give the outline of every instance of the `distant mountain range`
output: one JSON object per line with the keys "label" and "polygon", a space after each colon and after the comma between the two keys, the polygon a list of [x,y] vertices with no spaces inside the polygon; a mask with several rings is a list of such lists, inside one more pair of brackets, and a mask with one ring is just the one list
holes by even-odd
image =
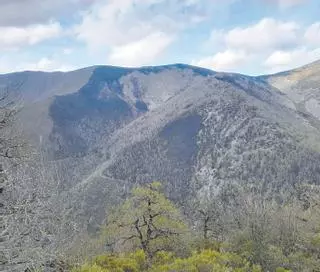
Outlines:
{"label": "distant mountain range", "polygon": [[60,181],[53,201],[61,211],[67,211],[70,216],[83,227],[91,231],[96,229],[105,217],[105,208],[119,202],[135,184],[158,180],[162,181],[171,199],[185,208],[192,199],[200,199],[204,193],[218,191],[220,187],[230,183],[261,188],[271,194],[285,195],[300,183],[320,183],[320,61],[294,70],[272,75],[254,77],[238,74],[216,72],[182,64],[155,67],[125,68],[106,66],[97,66],[66,73],[25,72],[0,75],[0,90],[9,91],[11,98],[23,105],[17,120],[29,142],[39,151],[46,165],[45,175],[51,176],[50,180]]}

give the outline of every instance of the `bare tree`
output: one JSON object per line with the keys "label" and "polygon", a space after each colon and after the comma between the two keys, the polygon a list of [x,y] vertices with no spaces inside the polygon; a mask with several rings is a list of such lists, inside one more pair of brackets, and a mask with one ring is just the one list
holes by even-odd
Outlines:
{"label": "bare tree", "polygon": [[[15,226],[12,222],[16,221],[17,213],[19,213],[22,206],[18,202],[18,194],[16,185],[11,178],[10,172],[14,171],[13,167],[15,167],[17,162],[21,157],[21,151],[23,144],[18,139],[17,134],[12,133],[13,122],[17,111],[15,106],[10,102],[8,89],[6,90],[0,99],[0,177],[0,197],[1,195],[0,204],[0,264],[4,267],[10,264],[12,259],[19,255],[19,249],[15,247],[17,238],[13,233],[15,230]],[[20,260],[15,263],[19,264]]]}
{"label": "bare tree", "polygon": [[0,101],[0,270],[9,271],[23,271],[29,268],[35,267],[49,259],[55,257],[49,255],[51,241],[59,226],[57,223],[59,217],[50,202],[50,194],[54,194],[55,190],[52,186],[54,183],[48,180],[49,175],[45,178],[42,172],[45,171],[42,167],[41,162],[24,139],[17,125],[16,118],[20,106],[11,99],[9,90],[6,90]]}

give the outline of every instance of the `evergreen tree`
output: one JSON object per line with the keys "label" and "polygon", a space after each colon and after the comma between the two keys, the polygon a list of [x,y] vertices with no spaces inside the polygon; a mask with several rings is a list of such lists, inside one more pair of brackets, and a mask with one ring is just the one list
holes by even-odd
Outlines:
{"label": "evergreen tree", "polygon": [[114,248],[119,248],[127,247],[131,250],[139,248],[143,250],[149,263],[156,253],[163,250],[172,250],[181,240],[181,236],[187,229],[178,210],[171,201],[167,199],[161,191],[161,185],[158,181],[153,183],[133,189],[131,196],[108,217],[107,225],[105,232],[110,240]]}

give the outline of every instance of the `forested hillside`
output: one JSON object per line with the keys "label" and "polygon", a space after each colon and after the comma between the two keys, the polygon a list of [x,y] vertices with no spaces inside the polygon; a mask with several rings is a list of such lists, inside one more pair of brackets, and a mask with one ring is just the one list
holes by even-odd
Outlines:
{"label": "forested hillside", "polygon": [[0,141],[1,167],[1,203],[0,261],[3,271],[31,271],[35,269],[47,271],[303,271],[317,271],[319,264],[319,202],[320,160],[318,102],[319,64],[314,63],[299,69],[276,75],[253,77],[239,74],[221,73],[182,64],[155,67],[129,68],[97,66],[66,73],[23,72],[0,76],[1,104],[1,137]]}

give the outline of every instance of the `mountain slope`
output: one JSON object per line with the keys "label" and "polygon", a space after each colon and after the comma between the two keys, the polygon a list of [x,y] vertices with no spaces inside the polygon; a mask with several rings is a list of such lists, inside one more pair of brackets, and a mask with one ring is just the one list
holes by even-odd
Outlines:
{"label": "mountain slope", "polygon": [[320,60],[315,62],[307,65],[294,70],[280,73],[273,75],[266,76],[260,77],[264,80],[285,94],[292,100],[295,105],[296,110],[311,116],[315,125],[320,126],[319,119],[320,121],[320,91],[319,87],[320,75]]}
{"label": "mountain slope", "polygon": [[[225,181],[244,182],[261,182],[277,188],[298,182],[299,178],[289,178],[292,165],[300,156],[299,152],[309,152],[305,142],[306,136],[317,139],[318,127],[305,115],[301,115],[299,109],[295,110],[296,101],[282,90],[272,88],[269,84],[275,78],[254,78],[236,74],[216,73],[211,71],[184,65],[167,66],[132,69],[113,67],[94,67],[65,74],[44,74],[46,78],[61,76],[57,80],[61,85],[51,87],[48,82],[41,99],[31,99],[31,94],[24,99],[27,104],[21,115],[26,131],[36,131],[35,137],[46,126],[36,127],[34,117],[31,125],[26,119],[31,114],[39,119],[40,125],[47,121],[46,134],[41,135],[41,144],[50,161],[63,161],[65,173],[62,177],[70,190],[79,183],[94,186],[93,180],[106,176],[113,179],[123,180],[130,185],[134,183],[157,179],[167,182],[169,190],[178,200],[180,195],[190,194],[193,189],[187,189],[189,184],[201,179],[203,184],[211,180],[215,185]],[[88,79],[77,91],[79,81],[72,82],[72,77]],[[30,89],[25,82],[19,92],[25,95]],[[285,165],[284,173],[274,173],[280,165]],[[65,78],[70,87],[63,89],[61,83]],[[298,153],[292,159],[287,156],[289,151]],[[74,175],[73,170],[83,168],[83,173]],[[37,116],[40,110],[45,113]],[[31,78],[39,76],[36,72]],[[308,170],[301,169],[301,174]]]}
{"label": "mountain slope", "polygon": [[[59,228],[59,234],[52,240],[54,244],[69,244],[79,232],[95,232],[105,217],[105,210],[122,200],[134,185],[155,180],[162,180],[169,196],[188,213],[188,205],[195,199],[201,199],[203,195],[216,193],[227,184],[260,188],[267,194],[285,197],[300,183],[320,183],[319,129],[317,115],[307,107],[312,99],[317,99],[319,70],[307,68],[272,76],[252,77],[238,74],[218,73],[200,68],[180,64],[157,67],[127,68],[97,66],[68,73],[36,73],[30,72],[0,76],[1,90],[9,90],[23,101],[24,105],[18,117],[25,134],[41,154],[41,163],[33,167],[45,168],[41,175],[34,175],[33,181],[49,188],[47,202],[59,219],[54,225],[65,224]],[[306,84],[309,88],[303,99],[299,95]],[[34,209],[44,210],[42,205]],[[283,85],[289,80],[291,85]]]}
{"label": "mountain slope", "polygon": [[[55,110],[59,113],[58,117],[52,114],[53,126],[49,139],[49,146],[57,147],[55,136],[59,139],[60,149],[66,154],[54,158],[63,159],[64,165],[71,165],[70,170],[81,165],[88,169],[74,180],[66,179],[72,199],[73,214],[90,215],[89,221],[94,225],[99,223],[104,214],[105,207],[114,203],[119,195],[125,194],[134,184],[154,180],[160,180],[164,182],[171,198],[185,206],[189,200],[226,183],[246,184],[252,186],[262,185],[267,192],[286,191],[302,181],[313,183],[319,181],[318,153],[310,148],[305,140],[312,135],[317,140],[318,131],[308,119],[293,109],[290,99],[263,82],[250,77],[232,74],[200,73],[195,68],[175,66],[153,71],[132,71],[123,74],[118,78],[109,78],[110,69],[101,67],[94,78],[77,93],[56,98],[50,108],[51,113]],[[136,106],[138,102],[144,105],[143,109]],[[74,156],[78,158],[74,167]],[[79,208],[79,199],[83,200]],[[73,169],[68,176],[72,176]]]}

